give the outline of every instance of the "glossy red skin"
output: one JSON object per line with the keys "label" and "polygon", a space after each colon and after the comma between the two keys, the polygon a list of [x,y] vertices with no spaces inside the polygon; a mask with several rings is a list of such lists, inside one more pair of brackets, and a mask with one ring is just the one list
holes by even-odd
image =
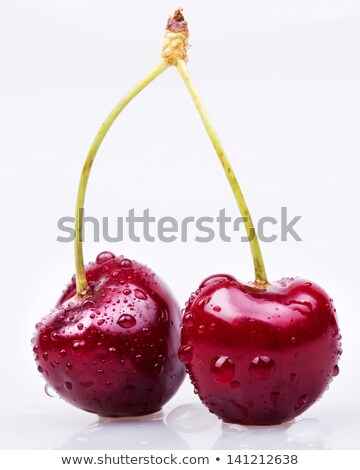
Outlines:
{"label": "glossy red skin", "polygon": [[[136,262],[105,253],[99,263],[92,263],[86,267],[87,279],[93,293],[84,301],[76,302],[70,301],[76,293],[74,277],[55,307],[38,325],[33,341],[37,364],[46,381],[64,400],[84,410],[104,416],[133,416],[157,412],[174,395],[184,378],[185,369],[177,356],[180,340],[180,310],[172,294],[165,284],[148,268]],[[130,315],[137,321],[132,327],[131,317],[122,317],[122,327],[117,323],[123,314]]]}
{"label": "glossy red skin", "polygon": [[340,335],[335,311],[332,300],[318,285],[302,279],[285,279],[274,283],[265,291],[258,290],[249,284],[245,285],[228,275],[216,275],[205,280],[196,293],[191,296],[182,319],[180,356],[185,363],[196,392],[210,411],[225,421],[247,425],[274,425],[290,420],[309,408],[324,392],[333,378],[339,371],[337,364],[341,353]]}

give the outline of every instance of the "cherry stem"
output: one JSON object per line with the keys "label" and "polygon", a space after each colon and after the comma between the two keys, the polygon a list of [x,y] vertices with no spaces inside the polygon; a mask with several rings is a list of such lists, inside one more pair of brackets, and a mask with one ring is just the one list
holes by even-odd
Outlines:
{"label": "cherry stem", "polygon": [[226,175],[234,195],[242,217],[250,244],[254,267],[255,275],[255,282],[258,288],[266,288],[268,282],[262,255],[257,235],[251,217],[249,210],[239,184],[223,147],[215,129],[211,122],[208,114],[197,92],[189,72],[186,62],[178,58],[176,66],[190,94],[211,141],[215,149]]}
{"label": "cherry stem", "polygon": [[83,212],[86,190],[91,169],[99,148],[103,140],[113,123],[124,108],[148,85],[158,76],[170,66],[162,58],[152,70],[151,70],[129,90],[115,106],[106,118],[95,137],[90,148],[83,167],[78,188],[75,217],[75,254],[76,276],[76,285],[77,295],[82,297],[88,293],[88,286],[84,264],[82,243],[83,235]]}

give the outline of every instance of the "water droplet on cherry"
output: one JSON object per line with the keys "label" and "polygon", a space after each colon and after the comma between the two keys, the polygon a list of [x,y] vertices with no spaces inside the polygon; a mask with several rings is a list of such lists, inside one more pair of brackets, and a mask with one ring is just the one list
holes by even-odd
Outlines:
{"label": "water droplet on cherry", "polygon": [[183,325],[187,327],[192,327],[194,323],[194,317],[193,313],[189,312],[190,313],[186,313],[183,318]]}
{"label": "water droplet on cherry", "polygon": [[82,302],[81,307],[81,308],[85,309],[94,307],[95,303],[93,300],[89,299],[86,299]]}
{"label": "water droplet on cherry", "polygon": [[235,370],[235,366],[232,360],[227,356],[219,356],[212,359],[210,369],[212,378],[217,382],[221,384],[227,384],[231,382],[234,376]]}
{"label": "water droplet on cherry", "polygon": [[178,353],[179,359],[185,364],[187,364],[191,362],[193,357],[193,349],[191,345],[183,345],[185,346],[181,346]]}
{"label": "water droplet on cherry", "polygon": [[125,328],[130,328],[136,325],[136,320],[132,315],[128,314],[125,314],[121,315],[117,323],[120,327]]}
{"label": "water droplet on cherry", "polygon": [[50,336],[52,340],[52,341],[56,342],[60,337],[60,335],[57,331],[53,331]]}
{"label": "water droplet on cherry", "polygon": [[125,258],[121,260],[119,264],[121,268],[123,268],[127,269],[132,268],[133,264],[132,264],[131,260]]}
{"label": "water droplet on cherry", "polygon": [[69,391],[71,391],[73,386],[72,387],[72,383],[69,381],[68,381],[64,383],[64,387]]}
{"label": "water droplet on cherry", "polygon": [[339,374],[340,370],[338,365],[335,365],[333,369],[332,376],[335,377]]}
{"label": "water droplet on cherry", "polygon": [[108,251],[103,251],[105,252],[102,252],[97,256],[96,261],[97,264],[101,264],[105,262],[110,260],[111,259],[115,258],[115,255],[112,253]]}
{"label": "water droplet on cherry", "polygon": [[275,370],[275,363],[270,357],[266,356],[256,356],[250,364],[249,369],[250,374],[254,377],[263,380],[265,380],[271,377]]}
{"label": "water droplet on cherry", "polygon": [[44,388],[44,390],[47,396],[51,398],[57,397],[56,391],[48,384],[46,384]]}
{"label": "water droplet on cherry", "polygon": [[304,407],[308,399],[308,394],[302,394],[297,400],[295,404],[294,408],[296,411]]}
{"label": "water droplet on cherry", "polygon": [[147,300],[147,296],[145,292],[139,289],[134,289],[134,294],[137,299],[142,300]]}
{"label": "water droplet on cherry", "polygon": [[153,368],[154,373],[157,375],[161,375],[163,371],[164,367],[163,364],[157,363],[156,363]]}
{"label": "water droplet on cherry", "polygon": [[72,343],[72,347],[74,354],[78,356],[81,355],[86,344],[84,340],[77,340]]}

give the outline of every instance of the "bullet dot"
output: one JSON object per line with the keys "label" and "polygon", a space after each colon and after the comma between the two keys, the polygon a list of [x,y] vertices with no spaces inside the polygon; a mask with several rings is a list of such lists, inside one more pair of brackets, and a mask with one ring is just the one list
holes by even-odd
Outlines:
{"label": "bullet dot", "polygon": [[216,461],[220,461],[220,458],[218,457],[217,456]]}

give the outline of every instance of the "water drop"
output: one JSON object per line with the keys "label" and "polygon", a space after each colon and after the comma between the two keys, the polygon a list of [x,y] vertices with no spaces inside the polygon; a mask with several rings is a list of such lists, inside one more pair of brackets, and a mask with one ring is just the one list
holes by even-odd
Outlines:
{"label": "water drop", "polygon": [[164,367],[163,364],[157,363],[156,363],[153,368],[154,373],[157,375],[161,375],[163,371]]}
{"label": "water drop", "polygon": [[296,411],[304,407],[308,399],[308,394],[302,394],[297,400],[295,404],[294,408]]}
{"label": "water drop", "polygon": [[42,326],[42,323],[40,322],[36,324],[35,327],[37,330],[40,330]]}
{"label": "water drop", "polygon": [[183,318],[183,325],[187,327],[192,327],[194,323],[194,317],[193,313],[189,312],[190,313],[185,314]]}
{"label": "water drop", "polygon": [[132,291],[129,289],[127,288],[123,290],[123,294],[126,295],[130,295]]}
{"label": "water drop", "polygon": [[97,325],[100,326],[104,324],[105,323],[105,319],[101,319],[97,321]]}
{"label": "water drop", "polygon": [[75,355],[79,355],[83,352],[83,348],[84,348],[86,344],[84,340],[77,340],[72,343],[72,345],[73,351]]}
{"label": "water drop", "polygon": [[160,354],[157,356],[157,358],[159,363],[164,363],[166,358],[164,355]]}
{"label": "water drop", "polygon": [[132,264],[131,260],[125,258],[120,261],[120,267],[123,268],[127,269],[132,268],[133,264]]}
{"label": "water drop", "polygon": [[81,330],[79,331],[83,330],[84,326],[82,323],[79,323],[77,326],[78,330]]}
{"label": "water drop", "polygon": [[105,384],[107,386],[111,386],[112,384],[112,382],[110,381],[106,381]]}
{"label": "water drop", "polygon": [[57,397],[57,395],[54,389],[48,384],[46,384],[44,388],[44,390],[47,396],[51,398]]}
{"label": "water drop", "polygon": [[50,336],[53,341],[55,342],[60,338],[60,334],[56,331],[52,332]]}
{"label": "water drop", "polygon": [[205,331],[205,327],[204,325],[200,325],[198,328],[198,332],[199,334],[203,334]]}
{"label": "water drop", "polygon": [[193,357],[193,349],[191,345],[183,345],[185,346],[181,346],[178,353],[179,359],[185,364],[187,364],[191,362]]}
{"label": "water drop", "polygon": [[201,283],[200,288],[201,289],[204,287],[214,283],[223,283],[227,281],[233,281],[237,282],[235,278],[233,276],[224,274],[225,275],[221,275],[217,274],[208,277]]}
{"label": "water drop", "polygon": [[49,360],[48,359],[48,355],[49,356],[47,352],[44,352],[42,356],[45,361]]}
{"label": "water drop", "polygon": [[85,299],[81,304],[81,308],[85,309],[94,307],[95,303],[93,300],[89,299]]}
{"label": "water drop", "polygon": [[71,370],[72,368],[72,364],[71,363],[67,363],[66,366],[67,369]]}
{"label": "water drop", "polygon": [[108,350],[110,353],[116,353],[116,348],[114,347],[109,347]]}
{"label": "water drop", "polygon": [[308,282],[304,283],[304,286],[309,287],[313,286],[312,285],[312,283],[311,282]]}
{"label": "water drop", "polygon": [[212,359],[210,369],[211,375],[214,380],[215,381],[221,384],[227,384],[231,382],[234,376],[235,370],[235,366],[232,360],[227,356],[219,356]]}
{"label": "water drop", "polygon": [[270,378],[273,374],[275,370],[275,363],[270,357],[266,356],[256,356],[250,364],[249,369],[250,374],[254,377],[263,380]]}
{"label": "water drop", "polygon": [[93,313],[90,314],[90,319],[94,319],[95,318],[95,314]]}
{"label": "water drop", "polygon": [[111,259],[115,258],[115,255],[112,253],[108,251],[103,251],[105,252],[102,252],[97,256],[96,261],[97,264],[101,264]]}
{"label": "water drop", "polygon": [[103,374],[104,372],[104,370],[102,369],[98,369],[97,372],[97,374]]}
{"label": "water drop", "polygon": [[213,310],[218,313],[221,312],[221,307],[217,306],[215,306],[214,305]]}
{"label": "water drop", "polygon": [[137,299],[142,300],[147,300],[147,296],[145,292],[139,289],[134,289],[134,294]]}
{"label": "water drop", "polygon": [[69,381],[68,381],[64,383],[64,387],[69,391],[73,390],[72,389],[72,383]]}
{"label": "water drop", "polygon": [[136,325],[136,320],[132,315],[128,314],[125,314],[121,315],[117,323],[120,327],[125,328],[130,328]]}
{"label": "water drop", "polygon": [[337,366],[336,364],[333,369],[332,376],[334,377],[338,375],[340,371],[339,368],[338,364]]}
{"label": "water drop", "polygon": [[143,333],[145,336],[149,336],[151,334],[151,330],[150,332],[149,328],[145,327],[143,328],[142,329]]}
{"label": "water drop", "polygon": [[61,349],[59,353],[61,357],[65,357],[67,355],[67,351],[65,349]]}
{"label": "water drop", "polygon": [[44,371],[42,367],[40,366],[38,366],[37,369],[40,373],[43,373]]}

